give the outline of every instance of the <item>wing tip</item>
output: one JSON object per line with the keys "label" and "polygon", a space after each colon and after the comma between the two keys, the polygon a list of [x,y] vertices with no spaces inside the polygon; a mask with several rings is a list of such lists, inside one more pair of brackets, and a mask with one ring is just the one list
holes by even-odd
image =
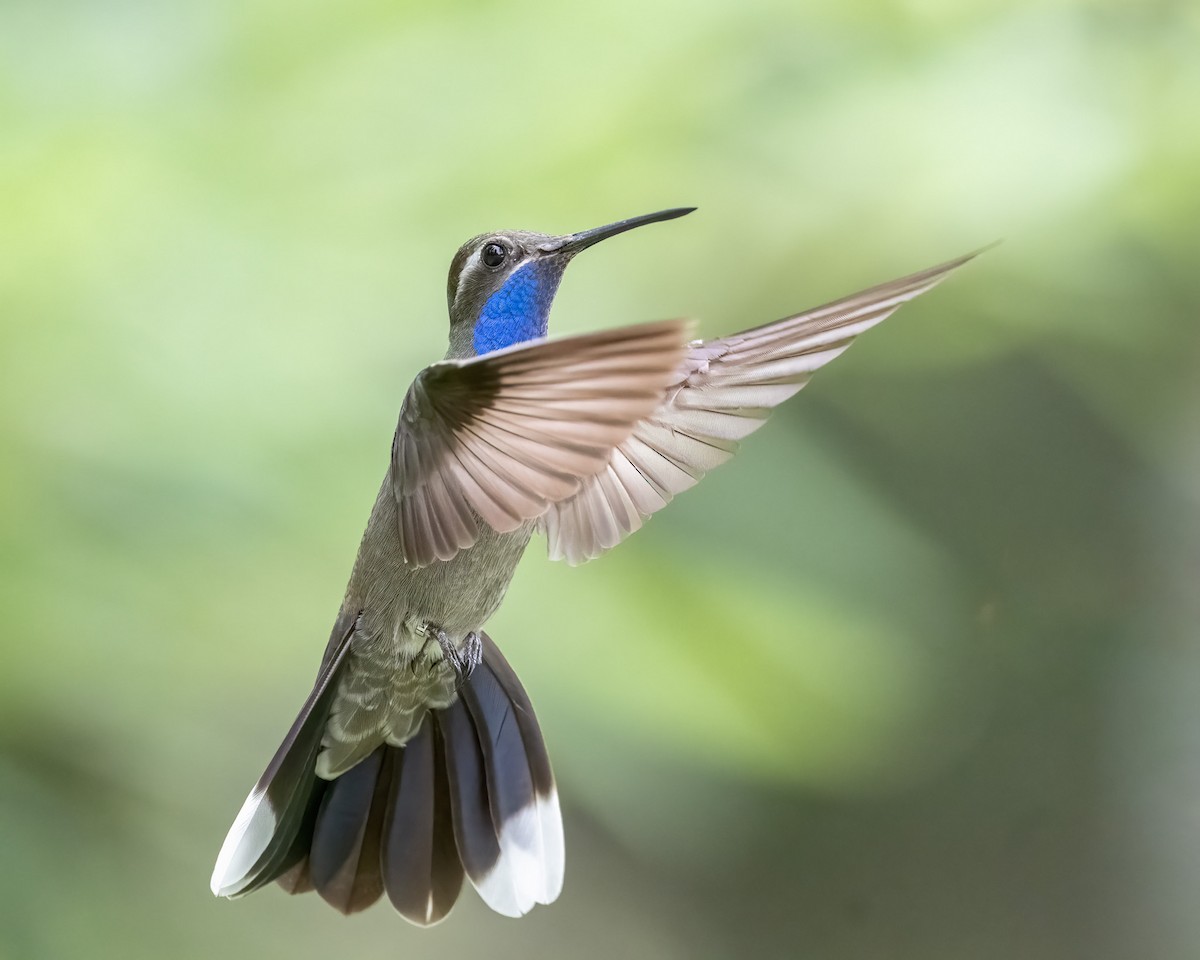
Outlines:
{"label": "wing tip", "polygon": [[939,264],[911,275],[907,280],[914,281],[923,277],[927,277],[937,282],[964,265],[998,246],[1004,241],[1002,237],[989,243]]}

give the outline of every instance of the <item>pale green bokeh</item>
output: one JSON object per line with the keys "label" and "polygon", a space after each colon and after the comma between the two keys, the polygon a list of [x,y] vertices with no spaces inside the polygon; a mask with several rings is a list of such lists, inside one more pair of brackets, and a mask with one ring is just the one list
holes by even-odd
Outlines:
{"label": "pale green bokeh", "polygon": [[[0,957],[448,956],[1193,957],[1200,944],[1193,894],[1200,879],[1197,606],[1200,536],[1200,12],[1173,2],[630,3],[38,2],[11,0],[0,7],[0,605],[6,629],[0,684]],[[749,326],[1000,239],[1005,242],[854,347],[724,466],[614,554],[576,571],[547,563],[537,542],[490,630],[520,672],[543,719],[567,809],[568,877],[563,901],[516,924],[489,915],[471,893],[437,932],[414,931],[381,907],[354,921],[273,890],[236,905],[212,900],[206,881],[224,830],[310,685],[386,456],[399,402],[414,372],[445,349],[445,266],[463,238],[499,226],[563,232],[681,203],[700,212],[596,247],[569,270],[552,321],[560,333],[687,313],[710,335]]]}

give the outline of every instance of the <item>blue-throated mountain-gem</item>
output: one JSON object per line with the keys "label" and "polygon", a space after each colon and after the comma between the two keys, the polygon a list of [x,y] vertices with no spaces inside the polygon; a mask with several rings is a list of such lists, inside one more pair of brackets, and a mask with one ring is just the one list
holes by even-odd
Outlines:
{"label": "blue-throated mountain-gem", "polygon": [[512,917],[557,899],[564,875],[564,841],[555,783],[543,739],[526,691],[482,627],[499,605],[533,532],[545,534],[551,558],[578,564],[613,548],[674,496],[733,455],[739,442],[857,337],[970,259],[970,255],[727,338],[688,341],[688,324],[672,320],[547,341],[548,312],[564,270],[575,254],[614,234],[692,212],[670,209],[564,237],[517,231],[486,234],[464,243],[452,261],[448,283],[450,326],[447,357],[418,373],[403,402],[391,454],[314,687],[275,756],[239,812],[219,854],[210,885],[217,896],[238,897],[276,880],[293,894],[312,889],[344,914],[363,910],[385,893],[400,914],[418,925],[437,923],[457,901],[465,874],[491,909]]}

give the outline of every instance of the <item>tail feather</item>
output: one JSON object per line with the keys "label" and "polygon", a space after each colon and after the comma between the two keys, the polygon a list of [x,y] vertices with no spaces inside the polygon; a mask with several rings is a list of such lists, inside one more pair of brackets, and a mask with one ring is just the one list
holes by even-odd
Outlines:
{"label": "tail feather", "polygon": [[314,888],[309,867],[309,862],[307,854],[303,854],[299,860],[291,867],[275,879],[280,887],[288,893],[294,895],[311,892]]}
{"label": "tail feather", "polygon": [[522,907],[522,897],[507,864],[501,860],[501,847],[491,814],[483,756],[474,722],[461,699],[437,714],[445,746],[454,834],[459,854],[467,876],[490,908],[505,916],[518,917],[529,910],[529,906]]}
{"label": "tail feather", "polygon": [[240,897],[274,880],[302,859],[303,850],[297,848],[296,837],[310,831],[320,793],[313,772],[336,686],[335,681],[348,650],[352,625],[338,621],[318,680],[276,754],[237,815],[218,856],[210,884],[215,896]]}
{"label": "tail feather", "polygon": [[383,822],[384,806],[392,775],[392,751],[382,745],[358,765],[329,785],[323,798],[310,843],[308,858],[311,883],[321,897],[345,915],[365,909],[378,900],[383,890],[378,851]]}
{"label": "tail feather", "polygon": [[427,716],[416,734],[403,748],[398,776],[393,776],[387,808],[385,833],[380,846],[384,886],[392,905],[406,919],[418,925],[431,925],[443,919],[457,900],[462,885],[463,869],[454,846],[447,788],[438,784],[445,779],[444,770],[439,770],[439,750],[435,742],[433,720]]}
{"label": "tail feather", "polygon": [[288,872],[300,863],[307,860],[307,838],[311,837],[320,807],[321,800],[326,790],[326,784],[319,781],[297,791],[296,797],[288,807],[277,829],[277,837],[281,840],[290,835],[294,838],[290,844],[278,843],[269,859],[264,862],[258,875],[238,896],[244,895],[268,884],[282,874]]}
{"label": "tail feather", "polygon": [[516,917],[560,895],[563,872],[562,822],[549,758],[531,704],[514,672],[489,638],[485,636],[483,660],[449,708],[428,711],[414,736],[402,747],[381,745],[353,768],[330,782],[315,774],[323,724],[329,713],[328,676],[336,670],[340,658],[330,659],[321,681],[231,830],[214,874],[214,893],[237,897],[275,879],[291,894],[313,890],[346,915],[367,908],[385,892],[396,910],[413,924],[430,925],[446,917],[459,896],[465,874],[492,910]]}
{"label": "tail feather", "polygon": [[517,908],[522,915],[538,903],[551,902],[553,898],[538,807],[538,801],[524,740],[515,716],[515,707],[485,660],[461,694],[475,723],[484,765],[490,815],[500,848],[500,859],[496,869],[507,869],[515,891]]}
{"label": "tail feather", "polygon": [[452,805],[446,765],[444,744],[431,716],[427,722],[433,730],[435,743],[434,782],[434,822],[432,836],[431,902],[437,907],[431,915],[435,917],[434,922],[446,916],[456,901],[463,886],[464,870],[454,837]]}
{"label": "tail feather", "polygon": [[[314,780],[308,772],[315,763],[318,744],[297,744],[289,749],[285,741],[281,763],[269,768],[247,799],[235,820],[219,855],[211,882],[214,894],[227,897],[239,897],[258,889],[292,866],[298,859],[292,840],[313,811]],[[303,730],[300,737],[309,739]]]}
{"label": "tail feather", "polygon": [[532,778],[543,847],[544,886],[543,891],[546,898],[541,903],[552,903],[561,892],[564,877],[565,857],[562,821],[556,786],[548,753],[531,701],[512,668],[489,637],[484,634],[484,661],[512,703],[514,716],[521,734]]}

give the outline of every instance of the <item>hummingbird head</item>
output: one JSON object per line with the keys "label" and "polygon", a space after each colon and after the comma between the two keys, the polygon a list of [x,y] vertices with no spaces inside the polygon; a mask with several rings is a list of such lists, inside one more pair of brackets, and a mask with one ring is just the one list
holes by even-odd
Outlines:
{"label": "hummingbird head", "polygon": [[450,266],[447,293],[451,324],[449,357],[469,357],[546,336],[550,307],[565,268],[577,253],[604,239],[645,224],[672,219],[689,213],[696,208],[674,208],[617,222],[575,234],[554,236],[522,231],[503,231],[476,236],[459,248]]}

